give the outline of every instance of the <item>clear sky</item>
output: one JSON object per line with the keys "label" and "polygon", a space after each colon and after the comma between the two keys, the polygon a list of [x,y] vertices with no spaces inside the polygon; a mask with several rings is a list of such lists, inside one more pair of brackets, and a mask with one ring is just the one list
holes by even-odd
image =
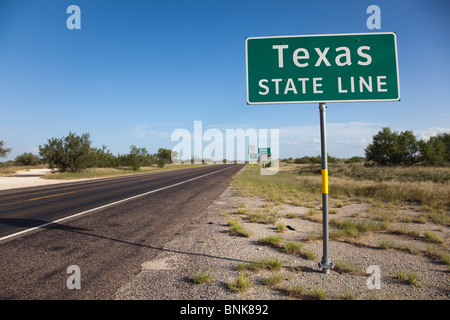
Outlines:
{"label": "clear sky", "polygon": [[[373,32],[397,32],[401,102],[329,103],[327,110],[328,150],[330,155],[340,157],[362,156],[373,135],[386,125],[394,130],[412,130],[419,139],[440,132],[450,132],[450,0],[403,0],[376,1],[354,0],[340,1],[272,0],[103,0],[0,0],[0,139],[13,150],[5,161],[25,152],[37,153],[39,145],[45,144],[48,138],[66,136],[69,132],[90,133],[93,147],[105,145],[115,154],[128,152],[130,144],[145,148],[153,154],[159,147],[172,148],[176,143],[169,138],[175,129],[182,128],[193,131],[194,121],[202,121],[203,128],[232,129],[280,129],[280,158],[320,155],[319,110],[316,104],[246,105],[245,37]],[[381,8],[381,30],[369,30],[365,24],[368,18],[367,7],[374,4]],[[69,30],[65,23],[70,16],[65,9],[73,4],[81,8],[81,29]]]}

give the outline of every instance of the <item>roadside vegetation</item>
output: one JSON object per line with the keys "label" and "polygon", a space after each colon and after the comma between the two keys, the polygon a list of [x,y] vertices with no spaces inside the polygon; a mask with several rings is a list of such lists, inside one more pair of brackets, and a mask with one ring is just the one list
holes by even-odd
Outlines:
{"label": "roadside vegetation", "polygon": [[[437,168],[423,167],[366,167],[361,163],[345,163],[341,161],[329,166],[329,190],[330,202],[337,207],[342,206],[350,200],[367,201],[371,203],[390,203],[395,205],[416,204],[430,211],[441,212],[450,209],[450,167],[444,167]],[[243,171],[234,181],[234,186],[245,195],[257,195],[275,203],[290,203],[301,206],[314,207],[321,201],[321,180],[320,165],[295,165],[282,163],[278,174],[271,176],[264,176],[256,174],[251,175],[250,170]]]}
{"label": "roadside vegetation", "polygon": [[[450,230],[450,166],[432,167],[419,165],[405,166],[391,166],[367,165],[363,162],[338,159],[329,165],[329,221],[330,241],[342,242],[360,248],[376,249],[395,256],[397,252],[427,259],[450,270],[449,234]],[[238,225],[248,233],[249,245],[269,248],[280,257],[287,255],[304,259],[300,265],[283,265],[273,271],[256,262],[241,263],[237,267],[240,276],[230,284],[230,290],[243,295],[251,289],[250,296],[261,290],[272,290],[286,299],[401,299],[400,289],[395,294],[372,290],[364,292],[345,287],[338,293],[330,294],[330,290],[297,280],[303,278],[291,274],[310,272],[306,261],[317,261],[321,258],[316,250],[309,250],[322,241],[321,231],[302,232],[303,236],[298,236],[292,225],[298,229],[302,219],[317,225],[316,231],[322,229],[322,211],[320,163],[298,164],[285,160],[280,165],[277,175],[267,176],[255,174],[255,168],[245,167],[233,180],[232,184],[241,196],[264,198],[263,205],[255,208],[243,203],[238,205],[236,210],[225,215],[233,218],[233,223]],[[428,289],[422,273],[406,269],[385,274],[383,286],[390,282],[394,286]],[[343,277],[360,277],[363,284],[369,276],[361,266],[355,264],[353,259],[336,260],[333,272]],[[258,226],[252,236],[253,225]],[[289,212],[290,208],[299,208],[291,210],[299,213]],[[349,207],[362,209],[355,210]]]}
{"label": "roadside vegetation", "polygon": [[214,278],[208,271],[200,270],[199,271],[191,276],[191,279],[193,283],[200,284],[204,284],[211,283],[214,279]]}
{"label": "roadside vegetation", "polygon": [[[450,270],[449,236],[450,232],[450,147],[448,134],[442,134],[427,141],[416,141],[410,132],[399,133],[383,128],[366,149],[366,157],[355,157],[348,159],[328,158],[329,168],[329,213],[330,241],[342,242],[360,248],[376,249],[387,254],[395,256],[397,252],[426,259]],[[318,226],[315,230],[321,230],[322,218],[321,175],[320,156],[281,160],[277,175],[258,175],[258,168],[245,167],[233,180],[232,186],[242,196],[261,198],[265,200],[262,207],[251,207],[243,203],[238,205],[235,212],[229,214],[243,228],[252,229],[251,224],[267,225],[265,234],[259,226],[257,235],[249,238],[249,244],[267,247],[279,256],[283,254],[318,261],[318,254],[308,249],[322,239],[321,232],[312,230],[298,238],[289,223],[293,224],[298,229],[301,223],[294,221],[305,220]],[[244,269],[247,282],[252,283],[251,287],[278,291],[288,299],[327,299],[330,295],[325,289],[308,284],[290,280],[292,274],[308,272],[310,268],[300,265],[284,265],[283,269],[269,275],[260,272],[258,268],[249,267],[247,262],[236,267],[241,274]],[[397,270],[385,275],[384,284],[390,282],[394,285],[426,289],[426,271]],[[365,270],[345,258],[335,262],[334,271],[343,276],[368,278]],[[341,293],[333,296],[338,299],[361,299],[360,292],[344,287]],[[372,291],[365,299],[379,299],[380,292]],[[388,294],[382,298],[392,299],[393,295]],[[390,144],[391,148],[384,148],[383,143]]]}
{"label": "roadside vegetation", "polygon": [[[160,148],[153,154],[149,153],[146,148],[133,145],[130,146],[129,153],[113,155],[105,144],[101,148],[93,147],[88,132],[80,135],[70,132],[67,136],[59,138],[54,137],[46,140],[47,142],[39,147],[39,155],[26,152],[16,157],[14,161],[0,162],[0,175],[14,174],[17,170],[26,170],[32,168],[43,168],[47,167],[56,171],[43,177],[49,179],[68,179],[91,178],[111,176],[127,174],[139,172],[146,172],[169,167],[174,166],[172,159],[177,158],[177,154],[168,149]],[[0,140],[0,157],[6,157],[12,150],[12,148],[7,148],[4,142]],[[179,168],[195,166],[199,165],[183,164],[175,167]]]}
{"label": "roadside vegetation", "polygon": [[[432,231],[450,226],[450,167],[431,168],[427,167],[382,167],[376,166],[364,167],[364,163],[347,163],[341,160],[329,166],[329,200],[330,238],[336,240],[357,243],[366,236],[375,233],[398,234],[413,238],[421,237],[425,243],[441,246],[445,250],[448,240],[442,236],[443,232]],[[249,167],[245,169],[233,180],[233,185],[243,196],[259,196],[276,206],[284,204],[310,208],[300,216],[290,216],[291,219],[299,218],[318,223],[322,223],[321,200],[321,184],[320,165],[283,163],[280,167],[279,173],[273,176],[251,175]],[[242,219],[246,221],[261,223],[270,223],[276,226],[279,222],[275,212],[257,212],[247,209]],[[368,205],[366,212],[355,213],[350,217],[340,217],[338,211],[353,203],[364,203]],[[408,224],[415,225],[430,225],[430,230],[419,232],[407,227]],[[400,247],[387,240],[379,240],[380,247],[384,249]],[[260,241],[273,246],[282,240],[278,238],[259,239]]]}
{"label": "roadside vegetation", "polygon": [[[336,207],[340,207],[350,200],[367,201],[371,203],[390,203],[396,205],[415,204],[436,213],[449,210],[450,204],[450,134],[443,134],[433,137],[427,142],[422,140],[416,141],[414,135],[409,131],[399,133],[393,132],[388,128],[383,128],[378,134],[373,137],[373,141],[366,149],[366,158],[358,157],[347,159],[338,159],[329,156],[329,185],[331,201]],[[321,200],[321,175],[320,156],[284,159],[281,163],[279,173],[272,176],[251,175],[249,170],[242,173],[235,181],[235,185],[243,194],[264,196],[267,200],[277,203],[290,203],[310,207],[316,206]]]}
{"label": "roadside vegetation", "polygon": [[156,154],[149,154],[145,148],[140,148],[132,145],[128,154],[114,156],[103,144],[102,148],[92,148],[89,133],[82,134],[80,137],[70,132],[68,136],[60,138],[54,138],[48,139],[47,143],[39,147],[39,154],[43,163],[49,164],[49,168],[56,168],[61,172],[67,172],[78,173],[88,168],[106,168],[129,167],[132,171],[137,171],[143,166],[157,165],[162,168],[166,164],[172,163],[172,154],[170,150],[160,148]]}

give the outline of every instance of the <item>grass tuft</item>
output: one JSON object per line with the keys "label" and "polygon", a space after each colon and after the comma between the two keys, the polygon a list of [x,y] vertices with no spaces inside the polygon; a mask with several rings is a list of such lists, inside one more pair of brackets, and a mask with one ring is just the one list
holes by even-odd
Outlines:
{"label": "grass tuft", "polygon": [[432,243],[436,243],[441,244],[445,242],[445,240],[437,235],[437,234],[432,231],[425,231],[424,235],[426,243],[427,242]]}
{"label": "grass tuft", "polygon": [[400,272],[397,272],[394,278],[398,280],[400,280],[407,284],[418,287],[423,287],[423,285],[421,284],[419,279],[415,274],[411,273],[407,274],[403,272],[399,271]]}
{"label": "grass tuft", "polygon": [[244,237],[249,237],[251,236],[251,232],[245,229],[238,221],[234,220],[229,220],[228,223],[229,227],[229,231],[228,229],[230,235]]}
{"label": "grass tuft", "polygon": [[302,286],[298,284],[295,285],[288,289],[288,294],[290,298],[299,298],[303,296],[304,290]]}
{"label": "grass tuft", "polygon": [[277,220],[272,214],[269,214],[260,212],[258,213],[252,213],[248,215],[246,219],[253,223],[270,224],[275,224]]}
{"label": "grass tuft", "polygon": [[278,235],[270,235],[263,238],[258,239],[258,243],[261,244],[270,246],[275,247],[280,247],[282,242],[282,238]]}
{"label": "grass tuft", "polygon": [[378,242],[380,248],[386,250],[395,248],[395,246],[391,241],[382,239]]}
{"label": "grass tuft", "polygon": [[191,280],[195,283],[199,284],[203,284],[207,283],[212,282],[214,278],[207,272],[205,271],[200,271],[195,274],[191,276]]}
{"label": "grass tuft", "polygon": [[299,254],[302,252],[303,248],[302,244],[300,242],[294,241],[287,241],[284,245],[282,249],[282,251],[288,254]]}
{"label": "grass tuft", "polygon": [[263,258],[259,260],[255,260],[248,263],[243,262],[238,265],[238,270],[241,271],[254,271],[265,270],[274,271],[279,270],[283,267],[283,262],[277,258]]}
{"label": "grass tuft", "polygon": [[334,270],[342,274],[361,275],[366,275],[360,268],[353,264],[345,261],[336,261],[335,263]]}
{"label": "grass tuft", "polygon": [[241,272],[236,279],[231,282],[228,286],[230,290],[237,293],[241,293],[247,290],[252,284],[252,282],[248,279],[248,275],[244,272]]}
{"label": "grass tuft", "polygon": [[263,280],[264,285],[265,285],[272,288],[276,286],[282,282],[283,281],[283,277],[281,274],[277,273],[273,274],[272,274],[265,278]]}
{"label": "grass tuft", "polygon": [[286,231],[287,229],[285,224],[280,222],[275,225],[277,229],[278,232],[282,233]]}

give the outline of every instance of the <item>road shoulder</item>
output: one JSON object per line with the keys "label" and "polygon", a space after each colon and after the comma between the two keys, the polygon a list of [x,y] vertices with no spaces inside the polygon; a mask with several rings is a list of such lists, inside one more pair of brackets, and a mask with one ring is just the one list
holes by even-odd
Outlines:
{"label": "road shoulder", "polygon": [[0,176],[0,190],[6,190],[11,189],[31,187],[42,186],[65,183],[72,182],[80,181],[84,179],[73,180],[69,181],[65,180],[59,180],[43,179],[42,176],[51,172],[52,172],[52,169],[32,169],[26,170],[18,171],[14,174],[6,176]]}
{"label": "road shoulder", "polygon": [[[307,208],[283,204],[275,207],[261,198],[240,196],[232,187],[228,187],[206,210],[193,219],[171,242],[167,243],[157,257],[151,261],[142,261],[140,273],[116,292],[115,299],[176,300],[267,300],[306,299],[387,299],[391,300],[428,299],[449,299],[448,283],[446,266],[438,263],[426,256],[408,253],[404,250],[382,250],[371,245],[353,244],[340,241],[331,241],[330,246],[333,261],[342,261],[357,265],[354,271],[345,271],[333,270],[330,275],[324,275],[318,267],[317,262],[321,260],[322,240],[307,239],[313,234],[321,233],[320,224],[300,217],[308,212]],[[242,273],[242,267],[264,259],[278,259],[284,265],[278,270],[274,271],[263,269],[246,271],[250,285],[248,289],[238,292],[231,290],[229,285]],[[238,213],[240,207],[252,212],[273,212],[279,221],[295,230],[288,229],[280,233],[273,224],[248,222],[247,216]],[[279,247],[261,244],[258,240],[266,237],[280,235],[285,243],[289,241],[299,241],[302,245],[302,253],[288,254]],[[250,238],[230,235],[228,231],[228,220],[238,220],[251,234]],[[399,270],[406,270],[418,276],[421,285],[411,285],[395,278]],[[374,271],[366,272],[370,266],[380,267],[380,290],[374,290],[368,284],[368,280]],[[191,277],[200,272],[207,273],[213,278],[206,284],[195,284]],[[275,285],[267,285],[268,280],[274,275],[279,279]],[[348,206],[348,210],[361,210],[361,205]],[[301,294],[295,292],[296,288]]]}

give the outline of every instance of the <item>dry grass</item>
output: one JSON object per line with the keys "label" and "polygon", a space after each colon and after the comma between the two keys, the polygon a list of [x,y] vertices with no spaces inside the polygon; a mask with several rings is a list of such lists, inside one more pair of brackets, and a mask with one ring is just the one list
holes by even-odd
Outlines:
{"label": "dry grass", "polygon": [[20,169],[15,169],[18,167],[11,167],[7,166],[5,167],[0,167],[0,176],[9,175],[13,174],[18,170],[22,170]]}
{"label": "dry grass", "polygon": [[277,258],[269,258],[265,257],[258,260],[254,260],[250,262],[246,263],[244,262],[240,263],[237,267],[238,271],[242,272],[251,271],[269,270],[270,271],[280,271],[283,266],[283,261],[282,261]]}
{"label": "dry grass", "polygon": [[191,276],[191,279],[194,283],[199,284],[204,284],[212,282],[214,279],[212,275],[208,272],[207,271],[199,270],[198,272]]}
{"label": "dry grass", "polygon": [[[450,210],[450,168],[405,167],[365,167],[360,164],[338,164],[330,167],[329,188],[330,200],[342,204],[343,199],[351,199],[360,201],[392,203],[396,205],[405,204],[418,204],[433,210]],[[287,203],[305,206],[320,204],[321,184],[320,166],[285,165],[278,174],[271,176],[263,176],[256,174],[251,175],[248,168],[234,180],[234,186],[244,195],[259,195],[276,204]]]}
{"label": "dry grass", "polygon": [[252,282],[248,279],[248,275],[244,272],[245,273],[240,273],[237,278],[232,281],[228,286],[230,290],[237,293],[241,293],[249,289],[252,284]]}
{"label": "dry grass", "polygon": [[251,232],[250,232],[243,227],[238,221],[234,220],[229,220],[228,223],[229,227],[229,231],[228,229],[230,235],[244,237],[249,237],[251,236]]}
{"label": "dry grass", "polygon": [[24,171],[32,169],[40,169],[47,168],[44,166],[11,166],[5,165],[7,166],[0,165],[0,176],[10,175],[14,174],[18,171]]}
{"label": "dry grass", "polygon": [[[387,250],[399,250],[417,255],[424,255],[440,261],[449,266],[450,262],[448,251],[448,227],[450,223],[450,168],[403,167],[365,167],[360,164],[345,164],[341,163],[330,169],[329,189],[330,209],[330,239],[365,246],[373,234],[385,234],[386,236],[372,242],[369,246]],[[278,174],[271,176],[263,176],[256,174],[251,175],[247,167],[233,180],[233,187],[244,196],[257,196],[269,201],[271,207],[256,213],[247,207],[243,219],[252,222],[278,224],[279,235],[284,229],[274,211],[274,205],[286,204],[310,208],[306,212],[298,216],[287,213],[285,219],[299,218],[320,224],[322,220],[321,203],[321,177],[317,166],[284,165]],[[314,259],[313,254],[300,246],[295,246],[277,236],[276,243],[271,239],[261,239],[260,243],[276,248],[287,253],[295,253],[307,259]],[[418,248],[414,245],[397,243],[392,236],[413,240],[422,239],[425,244],[433,244],[437,248],[427,252],[424,248]],[[368,208],[345,216],[340,213],[348,204],[362,203]],[[305,241],[314,241],[322,238],[311,231]]]}

